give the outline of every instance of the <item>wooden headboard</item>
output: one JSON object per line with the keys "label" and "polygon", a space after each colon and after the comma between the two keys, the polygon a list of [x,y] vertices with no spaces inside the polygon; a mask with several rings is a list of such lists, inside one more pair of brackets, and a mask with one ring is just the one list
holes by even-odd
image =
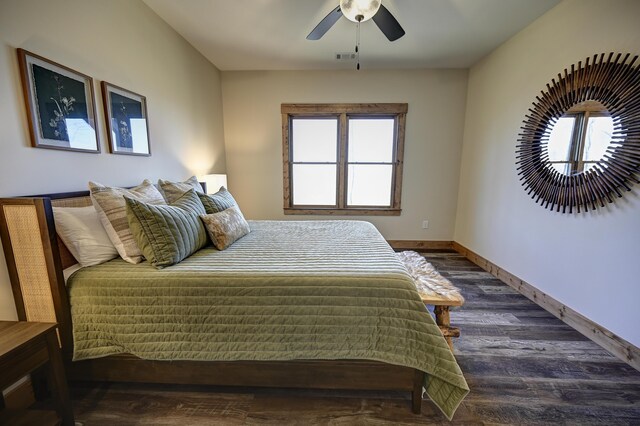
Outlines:
{"label": "wooden headboard", "polygon": [[56,233],[52,206],[83,207],[91,204],[88,191],[68,193],[52,194],[38,196],[0,199],[0,236],[6,260],[18,317],[21,321],[57,322],[59,326],[59,336],[65,358],[71,359],[73,341],[72,336],[70,307],[63,274],[63,265],[67,266],[71,261],[68,251],[58,239]]}

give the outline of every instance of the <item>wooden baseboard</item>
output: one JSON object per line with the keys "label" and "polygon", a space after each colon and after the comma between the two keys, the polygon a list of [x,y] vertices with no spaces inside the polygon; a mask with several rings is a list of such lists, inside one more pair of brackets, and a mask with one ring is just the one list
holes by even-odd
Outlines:
{"label": "wooden baseboard", "polygon": [[582,334],[590,339],[615,356],[640,371],[640,349],[634,345],[618,336],[610,331],[536,288],[536,287],[499,267],[493,263],[458,243],[453,241],[453,248],[468,259],[525,296]]}
{"label": "wooden baseboard", "polygon": [[395,249],[423,251],[453,249],[453,241],[442,241],[420,240],[387,240],[388,244]]}
{"label": "wooden baseboard", "polygon": [[33,404],[35,400],[31,379],[27,376],[3,392],[5,407],[10,410],[21,410],[25,409]]}

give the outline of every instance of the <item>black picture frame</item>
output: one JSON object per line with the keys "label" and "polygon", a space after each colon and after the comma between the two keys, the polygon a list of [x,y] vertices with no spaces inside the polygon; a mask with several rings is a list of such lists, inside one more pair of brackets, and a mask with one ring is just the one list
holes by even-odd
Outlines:
{"label": "black picture frame", "polygon": [[146,97],[102,80],[101,84],[110,154],[146,156],[151,156]]}
{"label": "black picture frame", "polygon": [[100,145],[96,122],[96,112],[92,78],[86,75],[23,49],[17,49],[23,91],[27,112],[32,147],[41,148],[96,153],[100,153]]}

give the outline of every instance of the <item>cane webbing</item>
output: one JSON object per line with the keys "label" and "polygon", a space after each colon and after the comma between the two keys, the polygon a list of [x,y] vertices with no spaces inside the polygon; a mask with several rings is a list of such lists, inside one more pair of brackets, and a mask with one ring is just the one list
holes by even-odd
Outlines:
{"label": "cane webbing", "polygon": [[92,205],[91,199],[88,195],[84,197],[72,198],[67,198],[55,199],[51,200],[51,205],[54,207],[84,207]]}
{"label": "cane webbing", "polygon": [[46,263],[44,249],[40,234],[40,226],[38,220],[37,211],[35,205],[4,205],[3,208],[20,285],[27,321],[56,322],[56,317]]}

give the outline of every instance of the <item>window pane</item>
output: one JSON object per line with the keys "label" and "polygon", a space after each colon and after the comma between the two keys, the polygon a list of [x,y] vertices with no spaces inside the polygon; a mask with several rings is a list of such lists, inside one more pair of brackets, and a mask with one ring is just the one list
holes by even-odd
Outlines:
{"label": "window pane", "polygon": [[555,124],[550,134],[548,145],[549,161],[565,161],[569,160],[572,137],[574,126],[576,121],[575,117],[561,117]]}
{"label": "window pane", "polygon": [[603,116],[593,116],[588,119],[585,141],[585,146],[583,159],[586,161],[599,161],[604,155],[612,138],[613,128],[613,121],[611,117]]}
{"label": "window pane", "polygon": [[294,164],[292,170],[293,199],[292,205],[304,205],[335,206],[337,197],[336,184],[336,177],[337,165],[318,165]]}
{"label": "window pane", "polygon": [[367,119],[349,118],[348,125],[349,132],[348,139],[348,156],[349,162],[386,162],[391,163],[393,160],[393,149],[395,120],[390,118],[372,119]]}
{"label": "window pane", "polygon": [[293,158],[293,162],[337,162],[337,134],[338,122],[337,118],[323,119],[306,119],[292,118],[292,139],[291,143]]}
{"label": "window pane", "polygon": [[393,166],[389,165],[357,165],[349,164],[348,171],[347,206],[391,206],[391,191]]}

